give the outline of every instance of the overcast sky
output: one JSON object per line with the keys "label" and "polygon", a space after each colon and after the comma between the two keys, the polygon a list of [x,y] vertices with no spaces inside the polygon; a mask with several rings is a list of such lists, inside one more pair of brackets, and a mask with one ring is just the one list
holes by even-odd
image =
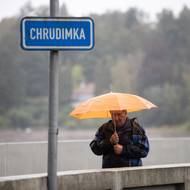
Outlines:
{"label": "overcast sky", "polygon": [[[164,7],[165,8],[172,10],[176,15],[181,10],[184,5],[188,6],[190,9],[190,0],[59,0],[60,4],[65,3],[70,14],[74,16],[86,16],[90,13],[96,13],[100,14],[105,12],[109,10],[109,11],[116,10],[126,11],[128,8],[132,7],[136,7],[147,12],[154,19],[154,15],[161,11]],[[28,0],[0,0],[1,4],[0,9],[0,20],[5,17],[13,16],[14,15],[18,13],[21,7],[28,2],[30,1]],[[31,4],[35,7],[42,5],[49,5],[49,0],[30,0]]]}

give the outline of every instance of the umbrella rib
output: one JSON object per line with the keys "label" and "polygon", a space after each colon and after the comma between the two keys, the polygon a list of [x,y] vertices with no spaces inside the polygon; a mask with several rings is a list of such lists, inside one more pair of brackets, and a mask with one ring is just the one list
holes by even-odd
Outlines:
{"label": "umbrella rib", "polygon": [[117,99],[119,110],[121,107],[120,102],[119,97],[118,99],[116,95],[115,95]]}

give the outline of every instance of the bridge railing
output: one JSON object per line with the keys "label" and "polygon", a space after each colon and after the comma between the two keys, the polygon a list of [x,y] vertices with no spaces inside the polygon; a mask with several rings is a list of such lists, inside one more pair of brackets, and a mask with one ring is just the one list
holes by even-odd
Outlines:
{"label": "bridge railing", "polygon": [[[23,142],[21,143],[0,143],[0,177],[4,176],[21,175],[28,174],[47,173],[47,142]],[[58,146],[58,171],[79,170],[101,168],[101,156],[97,156],[93,154],[90,150],[89,145],[90,140],[76,140],[72,141],[59,141]],[[150,139],[150,152],[147,158],[143,159],[144,165],[172,164],[181,163],[190,163],[190,138],[159,138],[155,139]]]}
{"label": "bridge railing", "polygon": [[[190,164],[174,164],[172,165],[148,166],[128,168],[102,169],[86,170],[76,171],[62,172],[58,174],[58,190],[109,190],[160,190],[190,190]],[[46,174],[41,174],[37,175],[33,175],[10,177],[0,177],[0,190],[23,190],[27,189],[32,190],[47,190],[47,178]]]}

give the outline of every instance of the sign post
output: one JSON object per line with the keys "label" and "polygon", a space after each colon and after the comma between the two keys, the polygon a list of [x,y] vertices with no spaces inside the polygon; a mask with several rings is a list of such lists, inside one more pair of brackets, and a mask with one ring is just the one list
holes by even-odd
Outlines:
{"label": "sign post", "polygon": [[[58,109],[59,95],[58,97],[59,91],[59,63],[59,51],[57,50],[51,50],[50,53],[49,75],[49,119],[48,140],[48,190],[58,190],[57,179],[57,151],[58,125]],[[59,0],[50,0],[50,17],[54,17],[58,16],[59,12]]]}
{"label": "sign post", "polygon": [[49,118],[48,141],[48,190],[57,190],[57,147],[58,125],[58,108],[59,96],[58,98],[59,91],[58,87],[59,75],[59,50],[91,50],[94,46],[94,23],[92,19],[87,17],[70,17],[65,18],[61,17],[58,17],[59,13],[59,0],[50,0],[50,17],[24,17],[21,21],[21,47],[25,50],[50,50],[49,78]]}

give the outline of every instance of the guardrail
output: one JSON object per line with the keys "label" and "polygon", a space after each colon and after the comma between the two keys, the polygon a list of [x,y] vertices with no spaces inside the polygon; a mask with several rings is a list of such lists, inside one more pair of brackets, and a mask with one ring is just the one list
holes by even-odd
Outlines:
{"label": "guardrail", "polygon": [[[190,164],[178,164],[174,165],[147,166],[140,167],[107,169],[75,171],[66,172],[62,172],[58,174],[58,190],[109,190],[133,190],[184,190],[190,190]],[[40,175],[33,175],[10,177],[4,177],[0,178],[0,190],[26,190],[24,189],[33,190],[47,190],[47,177],[44,173]]]}
{"label": "guardrail", "polygon": [[[47,142],[27,142],[25,143],[0,143],[0,177],[4,176],[19,175],[30,174],[43,173],[47,173]],[[72,141],[59,141],[58,146],[58,171],[62,171],[101,168],[101,156],[97,156],[93,154],[90,150],[89,145],[90,140],[76,140]],[[172,164],[181,163],[190,163],[190,138],[161,138],[157,139],[150,139],[150,152],[147,158],[143,160],[144,165]]]}

